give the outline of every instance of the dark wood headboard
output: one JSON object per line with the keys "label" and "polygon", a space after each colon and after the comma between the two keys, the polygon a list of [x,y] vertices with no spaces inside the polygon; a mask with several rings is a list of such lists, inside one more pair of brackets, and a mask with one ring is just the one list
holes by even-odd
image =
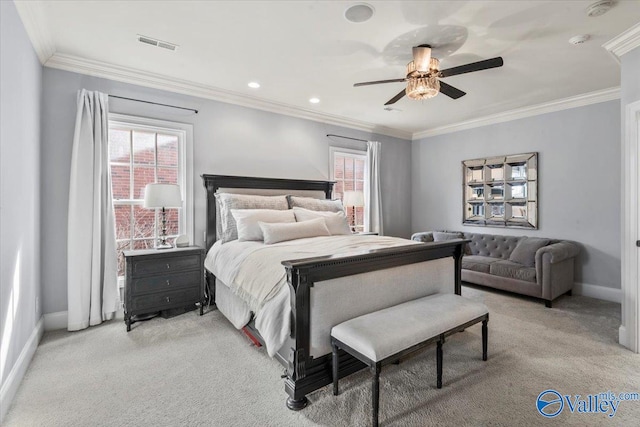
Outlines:
{"label": "dark wood headboard", "polygon": [[335,182],[331,181],[323,181],[301,180],[266,178],[203,174],[202,177],[204,186],[207,192],[206,213],[206,237],[205,241],[207,252],[217,239],[216,232],[216,214],[215,193],[220,188],[238,188],[261,189],[288,190],[300,190],[323,191],[327,199],[331,198],[332,189]]}

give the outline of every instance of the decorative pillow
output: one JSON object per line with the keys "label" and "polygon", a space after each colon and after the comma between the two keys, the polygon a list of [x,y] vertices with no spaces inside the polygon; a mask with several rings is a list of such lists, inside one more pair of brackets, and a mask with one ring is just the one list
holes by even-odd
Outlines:
{"label": "decorative pillow", "polygon": [[331,235],[348,235],[352,234],[346,215],[343,211],[339,212],[317,211],[312,211],[304,208],[294,207],[293,210],[297,222],[302,222],[312,220],[318,218],[324,218],[327,227]]}
{"label": "decorative pillow", "polygon": [[433,237],[433,241],[436,242],[463,238],[463,234],[462,233],[450,232],[439,232],[435,231],[432,233]]}
{"label": "decorative pillow", "polygon": [[302,222],[290,223],[269,223],[259,222],[259,225],[263,232],[265,244],[272,244],[285,241],[309,237],[324,236],[329,236],[330,234],[323,218],[318,218],[311,220]]}
{"label": "decorative pillow", "polygon": [[288,210],[288,205],[287,200],[285,195],[279,196],[266,196],[223,193],[216,193],[215,196],[220,206],[220,211],[219,222],[221,226],[221,231],[218,235],[218,239],[223,243],[234,240],[238,238],[236,222],[231,212],[232,209],[257,209]]}
{"label": "decorative pillow", "polygon": [[529,267],[535,267],[535,254],[537,250],[549,244],[550,240],[545,238],[527,237],[523,237],[518,243],[509,258],[509,260]]}
{"label": "decorative pillow", "polygon": [[296,218],[292,210],[247,209],[232,209],[231,212],[236,222],[239,241],[263,241],[264,237],[258,222],[271,223],[291,223],[296,222]]}
{"label": "decorative pillow", "polygon": [[298,207],[314,211],[344,212],[344,208],[341,201],[339,200],[318,199],[306,197],[292,196],[287,196],[290,208]]}

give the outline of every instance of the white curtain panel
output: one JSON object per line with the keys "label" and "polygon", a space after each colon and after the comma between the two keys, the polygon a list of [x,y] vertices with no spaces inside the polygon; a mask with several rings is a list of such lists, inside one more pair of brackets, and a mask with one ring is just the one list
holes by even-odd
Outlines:
{"label": "white curtain panel", "polygon": [[364,190],[366,214],[364,220],[365,232],[376,232],[380,235],[383,235],[382,203],[381,196],[380,169],[380,164],[381,142],[367,141],[367,161],[365,171],[368,178],[365,181],[365,188]]}
{"label": "white curtain panel", "polygon": [[67,264],[68,286],[68,331],[74,331],[83,329],[112,319],[117,309],[118,301],[116,252],[108,151],[108,95],[83,89],[78,94],[76,119],[72,155],[70,182],[68,225],[68,260]]}

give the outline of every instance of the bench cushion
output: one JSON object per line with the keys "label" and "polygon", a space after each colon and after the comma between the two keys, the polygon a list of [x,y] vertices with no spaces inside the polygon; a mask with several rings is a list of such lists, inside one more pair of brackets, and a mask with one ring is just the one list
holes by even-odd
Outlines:
{"label": "bench cushion", "polygon": [[377,362],[427,340],[457,327],[488,313],[488,309],[484,304],[469,300],[461,296],[453,294],[437,294],[414,300],[349,320],[332,328],[331,335],[338,340],[371,360]]}

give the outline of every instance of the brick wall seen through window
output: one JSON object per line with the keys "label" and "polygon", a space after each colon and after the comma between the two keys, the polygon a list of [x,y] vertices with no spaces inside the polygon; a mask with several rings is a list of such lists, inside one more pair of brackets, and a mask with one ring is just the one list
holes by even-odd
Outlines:
{"label": "brick wall seen through window", "polygon": [[[364,191],[366,154],[364,152],[361,154],[354,152],[331,150],[333,164],[332,169],[333,175],[330,179],[336,182],[333,193],[334,197],[343,201],[344,191]],[[345,206],[348,219],[351,226],[355,226],[356,233],[364,231],[364,207],[355,207],[355,219],[354,216],[354,207],[350,206]]]}
{"label": "brick wall seen through window", "polygon": [[[157,225],[160,221],[160,209],[148,209],[143,206],[145,186],[150,183],[161,183],[180,184],[180,146],[182,142],[179,135],[152,129],[141,129],[120,124],[111,125],[109,131],[109,149],[116,234],[116,243],[118,254],[118,276],[124,276],[124,265],[122,251],[129,249],[144,249],[153,248],[158,235]],[[167,219],[167,233],[171,238],[180,234],[180,209],[166,209]]]}

